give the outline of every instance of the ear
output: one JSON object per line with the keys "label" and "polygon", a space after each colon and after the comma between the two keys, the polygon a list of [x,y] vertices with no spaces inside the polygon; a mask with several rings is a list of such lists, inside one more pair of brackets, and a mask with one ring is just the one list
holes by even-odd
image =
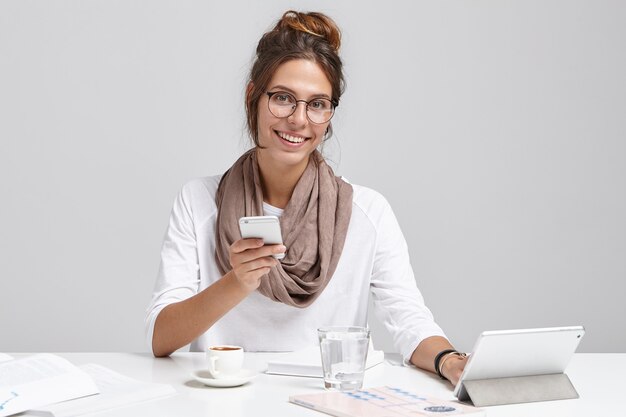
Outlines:
{"label": "ear", "polygon": [[329,133],[332,131],[332,125],[333,124],[329,123],[323,137],[322,143],[328,141],[326,140],[330,139]]}

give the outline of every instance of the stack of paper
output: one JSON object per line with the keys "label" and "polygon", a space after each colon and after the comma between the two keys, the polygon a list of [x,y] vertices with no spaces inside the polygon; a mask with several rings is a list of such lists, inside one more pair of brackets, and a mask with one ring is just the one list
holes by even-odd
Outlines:
{"label": "stack of paper", "polygon": [[[269,361],[266,373],[270,374],[289,375],[297,376],[316,377],[322,378],[323,374],[320,351],[319,347],[313,346],[297,351],[288,353],[275,360]],[[369,349],[366,362],[366,370],[384,361],[384,351]]]}

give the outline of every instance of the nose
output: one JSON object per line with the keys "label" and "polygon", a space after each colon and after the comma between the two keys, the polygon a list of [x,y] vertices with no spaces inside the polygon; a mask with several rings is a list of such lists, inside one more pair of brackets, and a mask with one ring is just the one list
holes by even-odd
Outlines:
{"label": "nose", "polygon": [[296,108],[292,114],[288,118],[288,122],[297,126],[303,126],[308,122],[307,113],[307,103],[299,101],[296,104]]}

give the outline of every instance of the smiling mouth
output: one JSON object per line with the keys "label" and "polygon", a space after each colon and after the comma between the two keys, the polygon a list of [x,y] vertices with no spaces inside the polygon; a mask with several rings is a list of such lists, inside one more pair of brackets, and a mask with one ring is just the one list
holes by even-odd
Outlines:
{"label": "smiling mouth", "polygon": [[275,131],[276,134],[283,139],[289,142],[294,143],[301,143],[310,138],[308,138],[300,136],[295,136],[284,133],[279,131]]}

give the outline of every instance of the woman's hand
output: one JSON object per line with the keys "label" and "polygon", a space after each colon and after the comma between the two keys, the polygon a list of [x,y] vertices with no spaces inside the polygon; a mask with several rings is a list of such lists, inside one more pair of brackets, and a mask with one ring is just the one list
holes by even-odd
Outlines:
{"label": "woman's hand", "polygon": [[456,354],[449,354],[449,357],[444,357],[445,361],[441,369],[441,373],[451,382],[453,386],[456,386],[467,363],[468,357],[466,356],[460,356]]}
{"label": "woman's hand", "polygon": [[271,268],[280,262],[271,256],[276,254],[285,253],[286,247],[282,245],[263,245],[263,239],[241,239],[233,243],[229,249],[229,258],[233,273],[240,285],[250,292],[256,290],[260,285],[262,276],[268,274]]}

